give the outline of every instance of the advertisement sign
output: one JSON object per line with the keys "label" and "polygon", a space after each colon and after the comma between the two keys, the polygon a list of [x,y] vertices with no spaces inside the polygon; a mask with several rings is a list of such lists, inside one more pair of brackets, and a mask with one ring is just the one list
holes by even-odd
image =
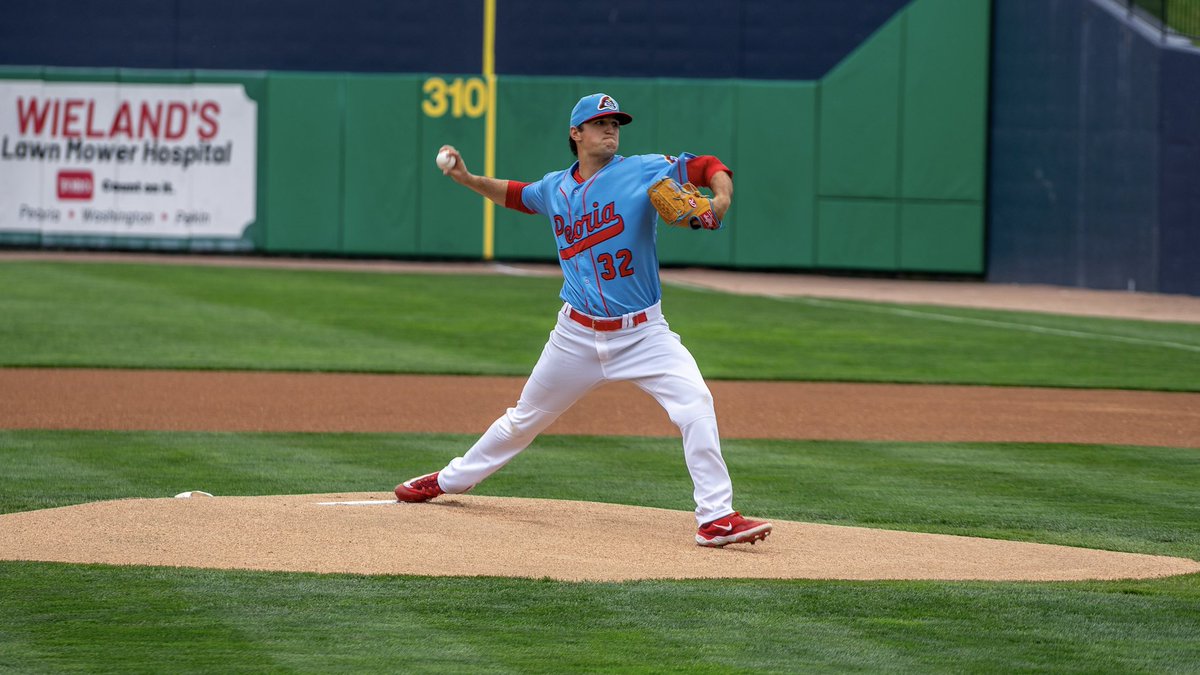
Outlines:
{"label": "advertisement sign", "polygon": [[71,235],[194,238],[241,238],[246,227],[256,220],[257,104],[246,95],[243,85],[163,85],[21,81],[0,81],[0,224],[0,231]]}

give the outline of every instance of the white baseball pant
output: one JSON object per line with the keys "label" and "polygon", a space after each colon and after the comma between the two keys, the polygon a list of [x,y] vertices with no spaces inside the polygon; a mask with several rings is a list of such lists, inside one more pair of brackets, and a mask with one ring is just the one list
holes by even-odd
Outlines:
{"label": "white baseball pant", "polygon": [[623,317],[624,328],[611,331],[596,331],[568,317],[570,307],[565,305],[516,405],[495,421],[466,454],[453,460],[439,473],[439,484],[448,493],[464,493],[504,466],[531,443],[536,436],[589,391],[604,383],[629,380],[654,397],[681,431],[686,464],[694,486],[697,522],[703,524],[732,513],[732,483],[722,456],[712,396],[693,357],[669,327],[658,304],[646,309],[646,322],[633,326],[633,314]]}

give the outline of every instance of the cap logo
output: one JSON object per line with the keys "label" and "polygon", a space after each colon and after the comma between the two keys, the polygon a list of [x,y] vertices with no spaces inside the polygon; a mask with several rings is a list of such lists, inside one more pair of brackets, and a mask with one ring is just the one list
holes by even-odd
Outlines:
{"label": "cap logo", "polygon": [[600,98],[597,108],[599,110],[604,110],[619,111],[616,101],[606,94]]}

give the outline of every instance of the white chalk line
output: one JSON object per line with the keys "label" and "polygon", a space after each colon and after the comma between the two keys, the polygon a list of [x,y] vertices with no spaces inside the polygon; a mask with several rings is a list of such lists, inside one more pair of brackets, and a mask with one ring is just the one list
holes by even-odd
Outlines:
{"label": "white chalk line", "polygon": [[385,505],[394,505],[398,503],[397,501],[377,500],[366,500],[362,501],[325,502],[316,503],[319,505],[347,506]]}
{"label": "white chalk line", "polygon": [[555,271],[548,272],[537,270],[530,270],[524,269],[498,262],[491,264],[491,266],[497,273],[510,276],[523,277],[545,277],[556,276],[558,272],[556,267]]}
{"label": "white chalk line", "polygon": [[1046,327],[1029,324],[957,316],[935,312],[914,310],[895,307],[883,307],[866,304],[793,296],[769,295],[765,296],[776,300],[843,309],[862,311],[941,321],[945,322],[1002,328],[1033,333],[1161,347],[1200,353],[1200,346],[1175,342]]}

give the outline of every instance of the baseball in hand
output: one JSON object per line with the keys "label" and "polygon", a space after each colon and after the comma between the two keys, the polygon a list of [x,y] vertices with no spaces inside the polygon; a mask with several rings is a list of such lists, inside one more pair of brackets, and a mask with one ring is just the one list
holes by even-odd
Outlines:
{"label": "baseball in hand", "polygon": [[452,168],[456,162],[455,158],[446,151],[444,150],[439,152],[435,160],[438,168],[444,171]]}

